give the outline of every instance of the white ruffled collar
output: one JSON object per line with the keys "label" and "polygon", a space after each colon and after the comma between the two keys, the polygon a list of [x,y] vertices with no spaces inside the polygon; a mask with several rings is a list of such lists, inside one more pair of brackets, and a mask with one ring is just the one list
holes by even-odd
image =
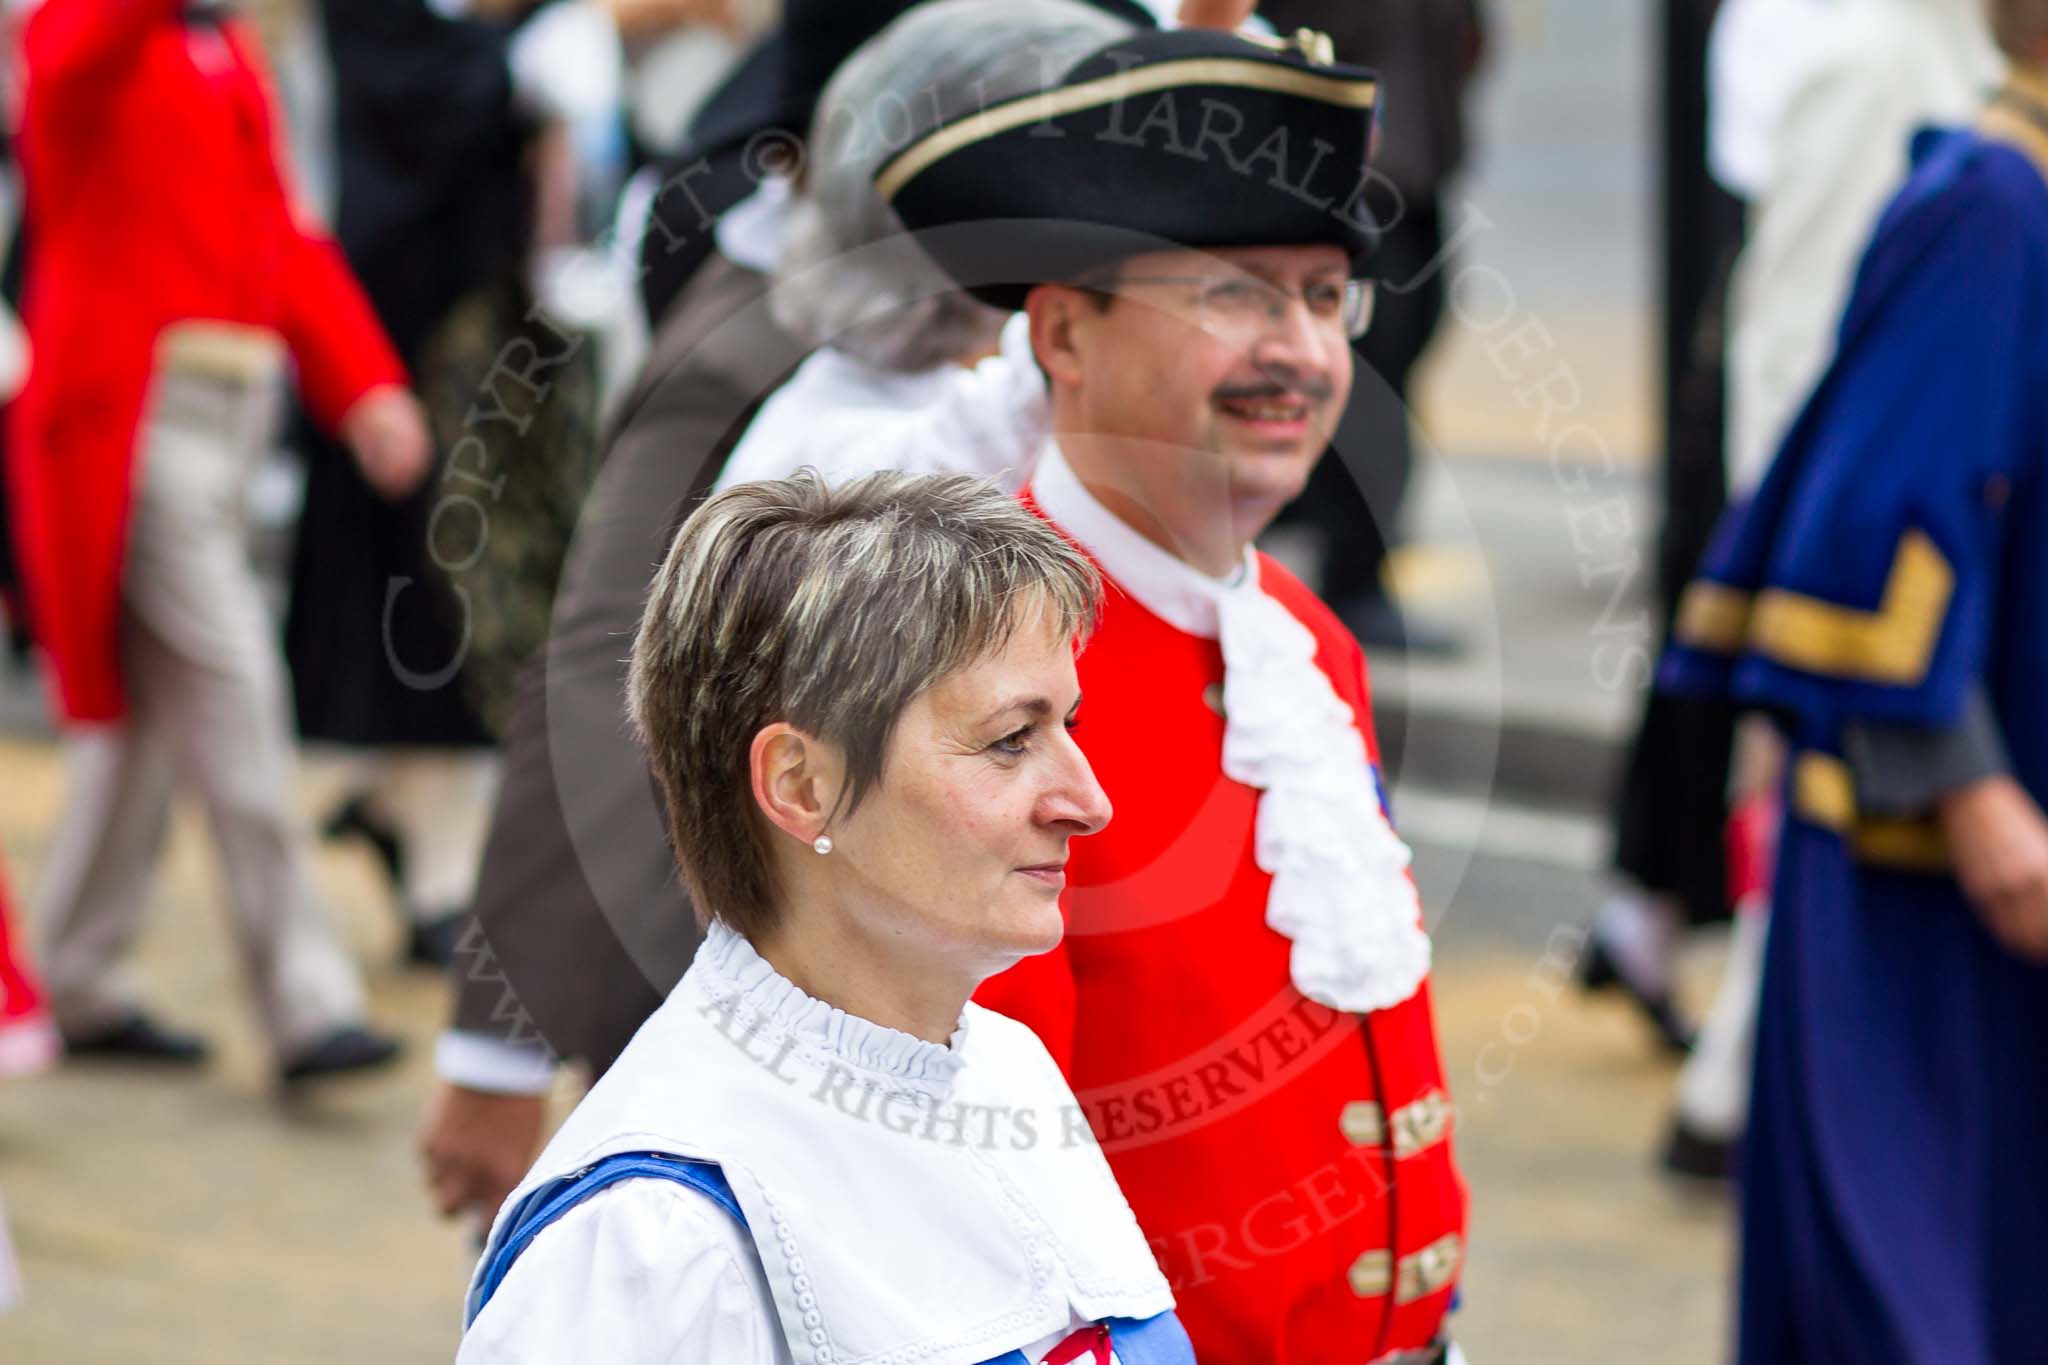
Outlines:
{"label": "white ruffled collar", "polygon": [[1185,633],[1211,639],[1219,637],[1221,602],[1232,594],[1259,594],[1258,558],[1250,546],[1244,550],[1242,566],[1228,579],[1213,578],[1141,535],[1098,500],[1077,477],[1055,441],[1049,442],[1031,478],[1031,495],[1043,512],[1085,546],[1119,586],[1153,613]]}
{"label": "white ruffled collar", "polygon": [[1428,973],[1432,951],[1408,868],[1412,855],[1383,814],[1378,783],[1354,714],[1317,661],[1318,647],[1314,633],[1263,588],[1256,554],[1247,546],[1241,571],[1227,582],[1209,577],[1138,533],[1088,492],[1054,443],[1042,456],[1030,486],[1038,508],[1092,554],[1108,578],[1140,605],[1183,633],[1218,640],[1224,662],[1222,769],[1228,777],[1260,791],[1255,830],[1255,862],[1272,877],[1264,919],[1292,942],[1290,977],[1301,994],[1336,1009],[1361,1012],[1390,1007],[1411,997]]}
{"label": "white ruffled collar", "polygon": [[731,1003],[756,1028],[792,1039],[816,1060],[830,1062],[939,1099],[946,1099],[963,1064],[968,1025],[964,1015],[948,1045],[939,1045],[856,1016],[809,995],[779,973],[743,937],[722,922],[713,921],[693,961],[707,994]]}

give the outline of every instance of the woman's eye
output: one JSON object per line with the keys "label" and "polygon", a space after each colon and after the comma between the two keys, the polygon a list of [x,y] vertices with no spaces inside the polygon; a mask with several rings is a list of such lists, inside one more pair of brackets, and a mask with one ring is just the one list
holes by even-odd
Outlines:
{"label": "woman's eye", "polygon": [[998,752],[1010,756],[1020,756],[1027,750],[1030,727],[1024,727],[996,741],[991,747]]}

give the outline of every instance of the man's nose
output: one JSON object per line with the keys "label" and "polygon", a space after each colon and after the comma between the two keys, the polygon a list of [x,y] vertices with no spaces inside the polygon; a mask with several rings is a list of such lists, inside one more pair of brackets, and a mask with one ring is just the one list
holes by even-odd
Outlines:
{"label": "man's nose", "polygon": [[1328,325],[1315,317],[1300,297],[1289,297],[1270,314],[1252,350],[1253,360],[1271,377],[1279,379],[1284,372],[1297,387],[1326,382],[1330,377],[1332,349],[1344,346],[1341,337]]}

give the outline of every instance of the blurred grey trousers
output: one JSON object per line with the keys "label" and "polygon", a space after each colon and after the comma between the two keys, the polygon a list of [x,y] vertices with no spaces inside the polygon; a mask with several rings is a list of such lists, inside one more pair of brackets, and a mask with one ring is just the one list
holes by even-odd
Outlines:
{"label": "blurred grey trousers", "polygon": [[134,988],[120,962],[149,899],[174,789],[190,789],[203,799],[225,877],[243,964],[275,1055],[286,1060],[364,1012],[359,973],[312,892],[307,845],[292,799],[293,747],[278,637],[247,559],[244,493],[274,428],[281,355],[245,331],[234,346],[196,349],[197,359],[163,347],[148,409],[138,427],[136,472],[122,591],[120,661],[131,714],[119,725],[77,730],[66,738],[67,800],[33,903],[50,1003],[65,1031],[84,1035],[136,1009]]}

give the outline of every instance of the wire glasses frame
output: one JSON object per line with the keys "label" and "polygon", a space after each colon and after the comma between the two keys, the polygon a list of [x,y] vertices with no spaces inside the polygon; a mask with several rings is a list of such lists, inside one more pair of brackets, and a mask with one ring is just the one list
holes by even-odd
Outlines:
{"label": "wire glasses frame", "polygon": [[1196,286],[1197,326],[1219,337],[1246,339],[1283,322],[1292,304],[1301,303],[1314,323],[1336,330],[1352,341],[1365,335],[1372,320],[1376,295],[1374,282],[1367,279],[1313,282],[1297,290],[1284,288],[1245,273],[1206,275],[1111,276],[1084,283],[1082,287],[1112,295],[1128,285]]}

